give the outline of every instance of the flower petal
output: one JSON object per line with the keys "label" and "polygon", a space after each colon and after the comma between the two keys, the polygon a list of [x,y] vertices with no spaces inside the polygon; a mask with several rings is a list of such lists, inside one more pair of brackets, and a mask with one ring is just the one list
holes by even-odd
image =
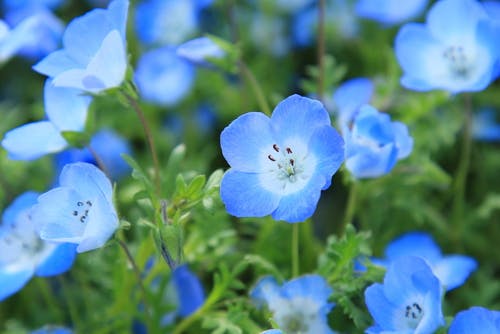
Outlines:
{"label": "flower petal", "polygon": [[10,270],[7,268],[0,268],[0,301],[4,301],[3,300],[17,292],[24,287],[25,284],[30,280],[34,273],[34,268],[15,268],[18,270]]}
{"label": "flower petal", "polygon": [[449,291],[463,284],[470,274],[477,269],[477,262],[472,258],[467,256],[457,255],[450,255],[446,256],[433,266],[433,271],[447,291]]}
{"label": "flower petal", "polygon": [[314,274],[305,275],[287,282],[282,286],[281,291],[282,296],[287,299],[302,298],[307,298],[319,303],[318,309],[322,309],[324,305],[328,305],[328,309],[324,309],[327,314],[334,305],[335,304],[328,303],[328,299],[333,292],[333,290],[322,276]]}
{"label": "flower petal", "polygon": [[396,147],[392,144],[386,145],[376,150],[375,150],[370,147],[350,144],[346,138],[346,166],[355,178],[372,178],[381,176],[389,172],[395,166],[397,155]]}
{"label": "flower petal", "polygon": [[58,50],[51,53],[44,58],[39,62],[32,67],[38,73],[46,75],[50,77],[54,77],[65,71],[76,68],[81,68],[85,66],[85,65],[78,62],[69,56],[66,50]]}
{"label": "flower petal", "polygon": [[462,311],[457,314],[452,322],[448,334],[468,334],[472,333],[477,334],[485,334],[500,333],[500,311],[492,311],[482,307],[475,306],[467,310]]}
{"label": "flower petal", "polygon": [[172,274],[172,279],[175,286],[179,304],[178,313],[181,317],[185,317],[195,312],[200,307],[203,305],[205,298],[203,288],[200,281],[196,275],[191,272],[186,264],[184,264],[175,268]]}
{"label": "flower petal", "polygon": [[393,320],[397,311],[398,305],[394,305],[391,301],[387,299],[384,293],[384,288],[382,284],[376,283],[368,287],[365,291],[365,302],[370,313],[378,326],[376,326],[388,331],[395,330]]}
{"label": "flower petal", "polygon": [[46,259],[41,263],[37,266],[35,274],[38,276],[51,276],[60,274],[65,272],[69,270],[73,264],[74,260],[76,256],[76,245],[67,243],[58,245]]}
{"label": "flower petal", "polygon": [[429,262],[432,266],[440,260],[442,256],[440,249],[429,234],[421,232],[409,232],[391,242],[387,247],[385,251],[386,258],[390,261],[394,261],[398,258],[405,256],[418,256],[423,258]]}
{"label": "flower petal", "polygon": [[81,239],[77,248],[77,252],[79,253],[99,248],[103,246],[110,238],[116,230],[119,224],[117,216],[114,207],[102,200],[102,197],[98,197],[96,200],[92,201],[92,208],[89,212],[87,221],[86,222],[86,226]]}

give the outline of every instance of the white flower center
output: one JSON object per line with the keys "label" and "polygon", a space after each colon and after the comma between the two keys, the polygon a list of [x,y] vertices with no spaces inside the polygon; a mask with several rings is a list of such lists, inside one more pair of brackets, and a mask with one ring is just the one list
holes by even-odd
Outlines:
{"label": "white flower center", "polygon": [[424,315],[424,311],[421,306],[416,302],[414,302],[407,305],[406,305],[404,313],[406,321],[409,327],[413,329],[417,328],[417,327]]}
{"label": "white flower center", "polygon": [[443,56],[449,65],[449,69],[452,74],[452,76],[458,79],[465,79],[469,78],[474,68],[473,57],[461,46],[450,46],[443,51]]}
{"label": "white flower center", "polygon": [[88,218],[89,212],[92,206],[92,202],[89,200],[84,200],[82,201],[78,201],[75,206],[73,210],[72,215],[81,223],[86,223],[86,222]]}
{"label": "white flower center", "polygon": [[281,299],[274,307],[274,318],[280,329],[282,329],[283,333],[292,334],[306,334],[311,332],[318,320],[319,307],[315,302],[307,298],[297,297],[291,300]]}

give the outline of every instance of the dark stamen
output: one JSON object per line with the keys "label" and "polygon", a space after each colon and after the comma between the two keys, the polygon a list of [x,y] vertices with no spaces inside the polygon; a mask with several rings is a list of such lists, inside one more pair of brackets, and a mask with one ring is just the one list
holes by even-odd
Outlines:
{"label": "dark stamen", "polygon": [[279,152],[279,148],[277,144],[273,144],[273,149],[277,152]]}
{"label": "dark stamen", "polygon": [[292,167],[293,165],[294,167],[294,159],[290,159],[289,161]]}
{"label": "dark stamen", "polygon": [[277,160],[271,155],[268,155],[268,159],[274,162],[275,161]]}
{"label": "dark stamen", "polygon": [[292,150],[288,147],[287,146],[286,151],[289,155],[290,154],[292,153]]}

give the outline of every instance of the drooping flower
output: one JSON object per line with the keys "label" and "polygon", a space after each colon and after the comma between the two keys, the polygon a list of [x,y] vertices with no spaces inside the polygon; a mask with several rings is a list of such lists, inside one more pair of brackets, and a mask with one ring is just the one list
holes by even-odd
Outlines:
{"label": "drooping flower", "polygon": [[326,189],[330,186],[332,177],[342,163],[344,154],[342,138],[331,125],[328,113],[320,102],[294,94],[279,103],[270,118],[262,113],[252,112],[240,116],[221,132],[221,146],[223,155],[231,167],[224,175],[221,185],[221,197],[229,214],[240,217],[261,217],[271,214],[274,219],[287,221],[291,223],[303,221],[311,216],[314,212],[322,190]]}
{"label": "drooping flower", "polygon": [[404,72],[401,83],[406,88],[418,91],[426,91],[438,89],[444,90],[454,93],[480,91],[486,88],[498,73],[499,49],[500,47],[498,29],[500,29],[488,15],[481,3],[474,0],[443,0],[437,2],[428,13],[426,24],[409,23],[403,26],[398,33],[395,42],[396,57]]}
{"label": "drooping flower", "polygon": [[495,110],[489,109],[482,109],[473,115],[472,124],[472,135],[475,139],[483,141],[496,142],[500,141],[500,123],[496,121]]}
{"label": "drooping flower", "polygon": [[406,125],[400,122],[393,122],[388,114],[382,113],[368,105],[360,107],[357,115],[354,119],[351,127],[344,126],[343,131],[344,138],[346,145],[345,153],[346,161],[346,166],[355,178],[372,178],[381,176],[390,172],[398,160],[405,158],[411,153],[413,145],[413,139],[409,134]]}
{"label": "drooping flower", "polygon": [[361,17],[376,21],[386,25],[395,25],[414,18],[422,14],[429,0],[407,0],[403,2],[396,0],[380,0],[376,1],[370,0],[358,0],[356,4],[356,13]]}
{"label": "drooping flower", "polygon": [[75,88],[92,93],[98,93],[107,89],[119,86],[124,79],[127,66],[126,43],[125,35],[128,6],[128,0],[113,0],[107,9],[94,9],[86,14],[71,20],[63,35],[63,48],[53,52],[36,64],[32,69],[51,78],[55,86]]}
{"label": "drooping flower", "polygon": [[335,106],[336,116],[338,120],[339,127],[343,129],[351,123],[357,114],[360,107],[370,102],[374,93],[374,84],[370,79],[362,77],[354,78],[344,82],[337,88],[333,94],[333,99]]}
{"label": "drooping flower", "polygon": [[420,232],[411,232],[403,235],[393,241],[386,247],[384,259],[374,259],[375,264],[387,267],[398,258],[406,256],[415,256],[420,257],[425,260],[432,270],[434,274],[439,280],[442,286],[448,291],[453,289],[463,284],[468,277],[477,267],[477,262],[471,257],[460,255],[447,255],[443,256],[440,249],[431,236],[426,233]]}
{"label": "drooping flower", "polygon": [[44,88],[44,107],[47,120],[29,123],[9,131],[5,135],[1,143],[3,147],[8,153],[9,158],[15,160],[33,160],[47,154],[59,152],[68,146],[68,144],[61,134],[62,131],[74,131],[78,132],[84,130],[89,105],[92,99],[90,96],[82,95],[81,91],[77,89],[55,87],[50,79],[47,79]]}
{"label": "drooping flower", "polygon": [[459,312],[455,317],[448,332],[450,334],[487,334],[500,333],[500,311],[495,311],[480,307],[475,306],[470,308],[470,309]]}
{"label": "drooping flower", "polygon": [[137,84],[140,95],[146,101],[163,106],[170,106],[176,104],[189,93],[193,85],[195,77],[195,68],[191,63],[176,54],[175,48],[168,46],[152,50],[147,52],[142,55],[138,62],[135,74],[135,80]]}
{"label": "drooping flower", "polygon": [[[327,316],[334,306],[333,302],[329,304],[328,300],[333,291],[324,278],[315,274],[309,274],[286,282],[281,286],[271,277],[266,277],[260,280],[252,290],[250,294],[259,307],[265,305],[273,314],[273,319],[281,330],[285,333],[290,334],[330,334],[334,333],[328,325]],[[274,330],[274,334],[282,331]]]}
{"label": "drooping flower", "polygon": [[439,280],[434,275],[431,269],[423,259],[416,257],[408,256],[399,258],[391,262],[384,278],[384,284],[374,283],[365,290],[365,302],[371,315],[375,321],[375,325],[366,330],[367,334],[388,333],[426,334],[434,331],[445,324],[441,306],[441,288]]}
{"label": "drooping flower", "polygon": [[91,164],[80,162],[66,165],[61,172],[59,180],[59,186],[39,196],[38,202],[32,209],[31,216],[34,222],[40,226],[40,238],[49,241],[73,243],[78,245],[77,252],[83,252],[102,247],[115,231],[118,226],[118,217],[113,204],[112,193],[112,185],[105,175],[98,168]]}
{"label": "drooping flower", "polygon": [[36,202],[38,194],[34,192],[25,192],[15,199],[11,205],[4,210],[0,227],[0,301],[19,291],[34,276],[51,276],[60,274],[70,269],[73,263],[76,254],[74,245],[52,243],[41,240],[37,233],[37,227],[29,215],[31,208]]}

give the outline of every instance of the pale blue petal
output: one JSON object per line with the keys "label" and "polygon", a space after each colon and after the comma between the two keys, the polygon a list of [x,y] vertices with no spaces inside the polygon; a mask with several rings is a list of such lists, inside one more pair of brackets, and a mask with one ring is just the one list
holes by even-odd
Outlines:
{"label": "pale blue petal", "polygon": [[[394,320],[395,314],[400,305],[394,304],[386,298],[384,291],[384,285],[376,283],[368,287],[365,291],[365,302],[369,311],[371,315],[374,319],[379,328],[379,329],[383,329],[388,331],[395,330],[394,325]],[[370,333],[378,333],[379,331],[374,328],[370,329]]]}
{"label": "pale blue petal", "polygon": [[49,276],[58,275],[67,271],[71,268],[75,259],[76,255],[76,245],[67,243],[59,245],[52,251],[51,255],[44,259],[42,263],[38,264],[34,275],[45,277],[43,276]]}
{"label": "pale blue petal", "polygon": [[[315,274],[309,274],[294,279],[285,283],[281,289],[281,296],[287,299],[304,298],[313,300],[319,305],[318,309],[323,309],[327,314],[335,304],[328,303],[329,296],[333,293],[333,290],[322,276]],[[327,306],[326,309],[322,307]]]}
{"label": "pale blue petal", "polygon": [[500,311],[492,311],[482,307],[475,306],[470,308],[470,309],[459,312],[455,317],[448,332],[450,334],[487,334],[500,333]]}
{"label": "pale blue petal", "polygon": [[207,37],[201,37],[186,42],[178,46],[176,51],[177,55],[190,61],[196,64],[202,65],[207,62],[210,58],[222,58],[225,54],[221,47],[209,38]]}
{"label": "pale blue petal", "polygon": [[367,78],[354,78],[342,83],[336,90],[333,95],[333,98],[336,106],[341,127],[351,122],[359,108],[363,105],[369,103],[372,98],[374,91],[374,86],[371,80]]}
{"label": "pale blue petal", "polygon": [[398,151],[397,160],[405,158],[409,156],[413,148],[413,144],[414,142],[413,138],[409,135],[408,127],[404,124],[400,122],[392,122],[392,129],[394,133],[395,139],[395,143]]}
{"label": "pale blue petal", "polygon": [[400,0],[385,0],[381,1],[365,0],[359,0],[356,4],[356,13],[361,17],[371,19],[387,25],[397,24],[415,17],[422,13],[428,2],[428,0],[406,0],[403,5]]}
{"label": "pale blue petal", "polygon": [[31,191],[27,191],[18,196],[7,208],[5,208],[2,214],[2,221],[0,226],[7,226],[16,222],[19,214],[25,210],[30,208],[37,203],[37,199],[39,195],[38,193]]}
{"label": "pale blue petal", "polygon": [[257,305],[258,307],[262,307],[263,305],[267,305],[272,304],[274,300],[281,298],[280,293],[281,288],[276,281],[273,276],[265,276],[258,281],[255,286],[250,292],[250,296]]}
{"label": "pale blue petal", "polygon": [[126,140],[111,130],[101,130],[94,135],[91,139],[90,145],[104,165],[106,169],[106,173],[114,180],[118,179],[130,173],[131,172],[131,168],[122,157],[122,154],[126,154],[130,155],[132,151],[130,146]]}
{"label": "pale blue petal", "polygon": [[483,6],[490,18],[491,18],[499,23],[500,21],[500,3],[497,1],[482,1]]}
{"label": "pale blue petal", "polygon": [[419,286],[424,297],[421,306],[425,311],[423,316],[416,329],[415,334],[435,333],[438,328],[445,325],[445,320],[442,313],[441,298],[441,287],[437,278],[433,276],[429,278],[428,274],[423,272],[414,273],[413,279],[417,286]]}
{"label": "pale blue petal", "polygon": [[430,263],[432,266],[442,259],[442,255],[440,249],[429,234],[421,232],[411,232],[403,235],[392,241],[387,247],[385,251],[386,258],[390,261],[393,261],[403,256],[420,256]]}
{"label": "pale blue petal", "polygon": [[314,132],[318,127],[326,126],[330,126],[331,122],[328,113],[321,102],[295,94],[286,98],[277,105],[273,112],[271,119],[272,127],[275,131],[275,135],[279,143],[284,143],[293,138],[297,138],[302,141],[307,143]]}
{"label": "pale blue petal", "polygon": [[26,283],[30,280],[34,273],[34,268],[15,268],[18,270],[10,270],[7,268],[0,268],[0,301],[2,301],[8,297],[12,295],[22,289]]}
{"label": "pale blue petal", "polygon": [[277,144],[272,132],[270,119],[262,113],[250,112],[240,116],[222,131],[220,139],[222,153],[227,162],[233,169],[244,172],[262,172],[270,169],[269,164],[272,163],[269,158],[269,154],[278,154],[273,149],[273,144]]}
{"label": "pale blue petal", "polygon": [[44,58],[39,62],[32,67],[38,73],[46,75],[50,77],[54,77],[58,75],[63,72],[76,68],[81,68],[86,66],[78,62],[74,59],[69,56],[66,50],[58,50],[51,53]]}
{"label": "pale blue petal", "polygon": [[78,253],[84,252],[102,247],[111,237],[116,230],[119,224],[118,219],[114,207],[102,199],[102,197],[97,197],[92,203],[92,208],[89,213],[84,232],[77,248]]}
{"label": "pale blue petal", "polygon": [[175,268],[172,273],[172,278],[179,303],[178,314],[182,317],[186,317],[193,313],[202,306],[205,300],[205,295],[200,280],[195,274],[191,272],[186,264],[184,264]]}
{"label": "pale blue petal", "polygon": [[314,213],[321,194],[321,190],[324,186],[326,182],[326,177],[316,172],[311,177],[307,184],[300,190],[282,197],[276,209],[272,214],[273,219],[277,220],[281,220],[292,223],[304,222],[306,219],[311,217]]}
{"label": "pale blue petal", "polygon": [[124,44],[126,41],[125,35],[126,37],[127,20],[129,5],[129,0],[114,0],[109,4],[108,9],[108,16],[110,23],[113,28],[118,30]]}
{"label": "pale blue petal", "polygon": [[232,215],[239,217],[262,217],[271,214],[279,205],[281,196],[266,189],[260,183],[259,174],[241,172],[230,168],[224,175],[221,184],[220,190],[221,198],[226,207],[227,212]]}
{"label": "pale blue petal", "polygon": [[388,114],[380,112],[370,105],[365,105],[360,108],[359,113],[356,117],[352,132],[354,136],[359,136],[369,140],[375,142],[379,145],[383,145],[394,142],[395,139],[390,117]]}
{"label": "pale blue petal", "polygon": [[444,257],[438,262],[433,266],[433,271],[447,291],[451,290],[462,285],[472,272],[476,270],[478,266],[476,261],[472,258],[467,256],[457,255],[450,255]]}
{"label": "pale blue petal", "polygon": [[59,182],[61,186],[72,187],[77,190],[80,195],[89,199],[100,199],[101,197],[106,200],[111,207],[113,202],[112,197],[112,187],[111,183],[104,173],[95,166],[87,163],[80,162],[66,165],[60,175]]}
{"label": "pale blue petal", "polygon": [[45,112],[50,121],[61,131],[81,131],[85,128],[85,124],[89,105],[93,99],[89,96],[84,95],[81,91],[76,89],[55,87],[50,79],[47,79],[44,87],[44,98]]}
{"label": "pale blue petal", "polygon": [[63,150],[67,145],[66,141],[52,123],[47,121],[41,121],[39,122],[29,123],[14,129],[6,133],[4,138],[2,141],[2,145],[7,152],[10,159],[17,160],[34,160],[44,155],[57,152]]}
{"label": "pale blue petal", "polygon": [[347,169],[352,173],[354,177],[359,179],[364,178],[375,178],[386,174],[392,170],[396,162],[397,154],[397,149],[392,143],[375,150],[370,147],[361,146],[355,143],[351,143],[346,136],[346,161],[345,161]]}
{"label": "pale blue petal", "polygon": [[262,334],[283,334],[281,330],[277,329],[269,329],[271,330],[267,330],[263,332],[260,333]]}

